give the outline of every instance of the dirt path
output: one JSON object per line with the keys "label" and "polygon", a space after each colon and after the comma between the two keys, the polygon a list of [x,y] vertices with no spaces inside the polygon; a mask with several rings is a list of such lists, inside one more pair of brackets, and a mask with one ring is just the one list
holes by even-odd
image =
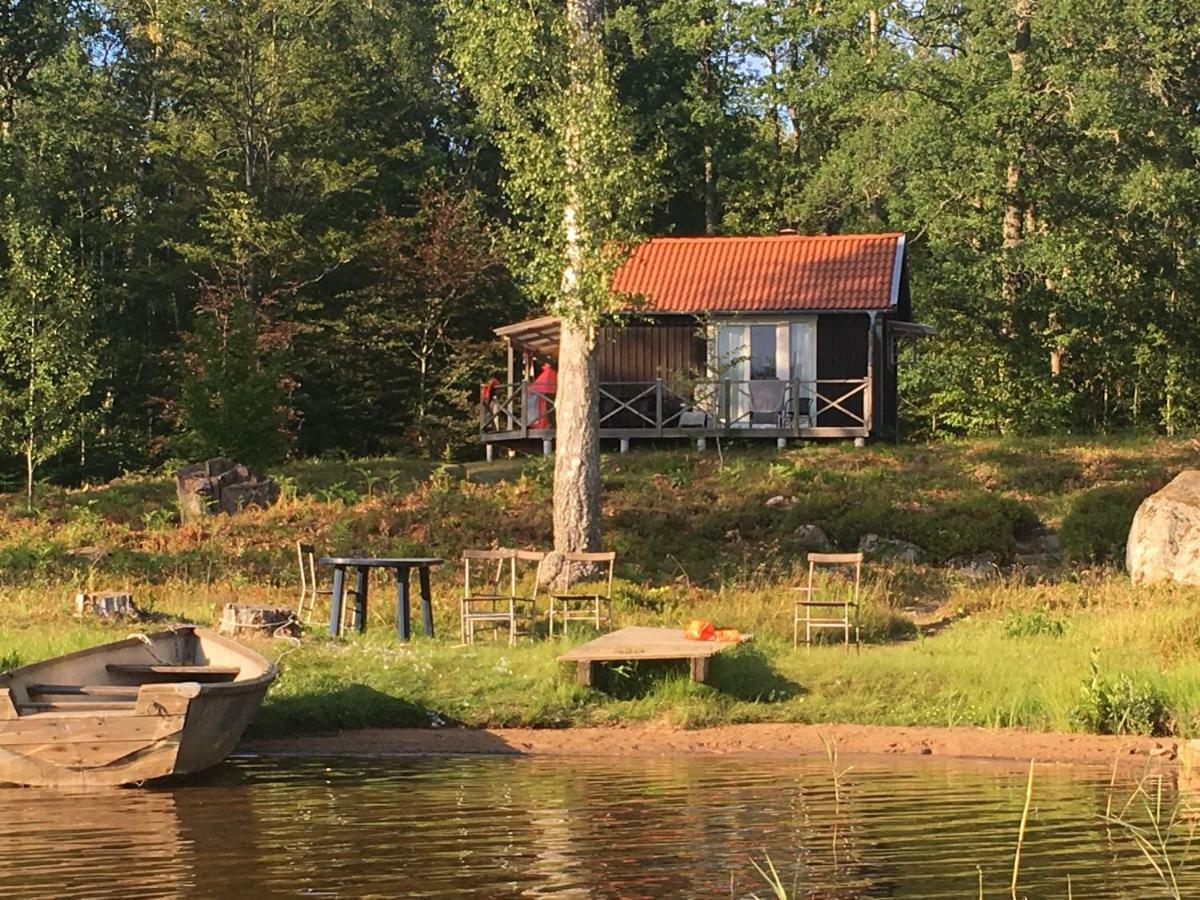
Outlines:
{"label": "dirt path", "polygon": [[246,741],[239,749],[250,752],[325,755],[354,754],[417,755],[469,754],[647,757],[682,754],[706,755],[745,754],[788,755],[825,753],[825,742],[835,743],[840,754],[893,754],[973,759],[1016,760],[1112,766],[1115,760],[1140,767],[1148,761],[1171,763],[1175,757],[1175,742],[1169,739],[1065,734],[971,728],[941,728],[844,725],[750,724],[688,730],[657,724],[611,727],[582,727],[562,729],[368,729],[335,734]]}

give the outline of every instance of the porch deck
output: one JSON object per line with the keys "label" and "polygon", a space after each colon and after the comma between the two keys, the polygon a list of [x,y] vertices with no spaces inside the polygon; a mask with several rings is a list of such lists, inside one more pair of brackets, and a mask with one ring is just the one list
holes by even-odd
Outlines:
{"label": "porch deck", "polygon": [[[750,381],[721,380],[696,382],[683,385],[660,379],[652,382],[605,382],[599,386],[600,439],[693,439],[716,436],[743,439],[814,438],[866,438],[871,432],[872,412],[871,379],[860,378],[779,382],[766,392]],[[480,404],[480,438],[486,444],[510,441],[551,440],[555,437],[554,393],[544,393],[531,381],[496,386]]]}

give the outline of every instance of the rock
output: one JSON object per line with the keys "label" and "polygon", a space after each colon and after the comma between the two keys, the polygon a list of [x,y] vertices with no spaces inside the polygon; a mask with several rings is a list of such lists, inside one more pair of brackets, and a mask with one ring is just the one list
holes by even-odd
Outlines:
{"label": "rock", "polygon": [[973,580],[981,580],[999,574],[999,568],[996,555],[991,552],[984,552],[973,556],[957,557],[948,560],[947,566],[962,575]]}
{"label": "rock", "polygon": [[97,546],[90,545],[69,549],[66,554],[73,559],[83,560],[94,566],[101,560],[108,555],[108,548]]}
{"label": "rock", "polygon": [[261,607],[243,604],[226,603],[216,629],[219,633],[232,636],[247,634],[267,635],[277,637],[295,637],[300,631],[299,625],[291,609],[280,607]]}
{"label": "rock", "polygon": [[1060,552],[1060,542],[1057,534],[1043,529],[1038,529],[1033,535],[1026,540],[1016,542],[1015,550],[1018,555],[1033,556],[1044,556],[1057,557]]}
{"label": "rock", "polygon": [[885,538],[875,534],[867,534],[862,536],[859,545],[859,550],[868,558],[877,560],[890,559],[913,563],[918,562],[923,556],[923,550],[918,546],[910,542],[899,539]]}
{"label": "rock", "polygon": [[768,508],[782,508],[788,506],[788,499],[782,495],[774,495],[765,502],[765,506]]}
{"label": "rock", "polygon": [[278,500],[280,493],[279,486],[271,479],[260,475],[252,469],[225,458],[215,458],[181,468],[176,475],[177,494],[181,512],[181,520],[186,523],[220,513],[233,515],[250,506],[266,507],[272,505]]}
{"label": "rock", "polygon": [[142,620],[143,614],[137,607],[131,594],[127,592],[111,591],[102,591],[98,592],[82,592],[75,594],[76,616],[82,617],[88,615],[106,619],[125,618],[123,619]]}
{"label": "rock", "polygon": [[1143,501],[1134,516],[1127,543],[1126,566],[1134,583],[1148,583],[1169,580],[1190,584],[1200,584],[1200,470],[1185,470],[1163,488]]}
{"label": "rock", "polygon": [[792,535],[801,546],[821,549],[829,546],[829,540],[822,528],[814,524],[805,524],[798,527]]}

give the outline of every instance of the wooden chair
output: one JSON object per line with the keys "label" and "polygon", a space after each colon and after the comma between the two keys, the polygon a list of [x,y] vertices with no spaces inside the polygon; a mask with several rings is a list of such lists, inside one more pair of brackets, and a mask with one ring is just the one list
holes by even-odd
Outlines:
{"label": "wooden chair", "polygon": [[[312,625],[317,610],[318,602],[321,598],[332,599],[332,589],[319,589],[315,565],[316,554],[313,544],[296,542],[300,574],[300,597],[297,609],[296,618],[303,624]],[[345,632],[348,618],[353,619],[357,605],[357,591],[348,584],[344,589],[340,628]]]}
{"label": "wooden chair", "polygon": [[549,636],[553,638],[556,615],[561,617],[562,630],[565,635],[567,622],[571,620],[592,621],[596,628],[600,629],[603,622],[611,627],[612,621],[611,608],[615,558],[615,552],[572,552],[563,554],[569,572],[582,566],[591,571],[594,567],[607,568],[607,575],[600,578],[585,576],[576,589],[550,595],[549,624]]}
{"label": "wooden chair", "polygon": [[[856,649],[861,648],[860,607],[860,590],[863,553],[851,553],[810,553],[807,558],[809,563],[807,585],[795,588],[802,596],[795,603],[793,644],[798,647],[800,623],[804,623],[806,645],[811,646],[814,631],[822,629],[843,629],[845,646],[849,650],[851,627],[854,632]],[[839,580],[836,587],[827,582],[819,589],[814,583],[818,567],[830,569],[830,575],[843,567],[853,567],[853,582]]]}
{"label": "wooden chair", "polygon": [[465,550],[462,557],[464,565],[464,594],[460,603],[461,639],[464,644],[473,644],[476,625],[480,623],[507,625],[510,645],[514,644],[524,625],[524,633],[531,634],[536,617],[538,580],[535,574],[532,590],[528,596],[521,595],[519,587],[523,581],[522,564],[540,563],[546,554],[533,551],[499,549],[495,550]]}

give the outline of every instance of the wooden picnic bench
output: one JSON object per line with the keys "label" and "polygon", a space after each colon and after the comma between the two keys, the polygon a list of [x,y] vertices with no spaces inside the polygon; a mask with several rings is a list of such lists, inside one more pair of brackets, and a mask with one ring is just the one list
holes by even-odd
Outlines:
{"label": "wooden picnic bench", "polygon": [[[572,649],[558,657],[559,661],[576,662],[578,684],[589,687],[595,682],[595,664],[639,660],[689,660],[692,681],[706,682],[709,672],[709,663],[712,657],[735,644],[728,642],[690,640],[684,637],[682,629],[639,626],[627,626]],[[748,640],[752,636],[744,636],[743,641]]]}

